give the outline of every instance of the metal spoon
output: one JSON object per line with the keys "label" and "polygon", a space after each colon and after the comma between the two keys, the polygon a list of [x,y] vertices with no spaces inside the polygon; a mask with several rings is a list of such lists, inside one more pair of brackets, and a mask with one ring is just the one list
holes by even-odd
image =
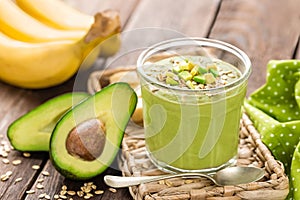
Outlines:
{"label": "metal spoon", "polygon": [[205,177],[213,181],[217,185],[221,186],[230,185],[235,185],[253,182],[258,180],[262,178],[265,174],[265,170],[260,168],[254,167],[244,167],[238,166],[236,167],[231,167],[225,168],[213,174],[195,173],[186,173],[170,174],[154,176],[132,177],[126,177],[107,175],[104,178],[105,183],[109,186],[116,188],[127,187],[141,184],[170,178],[181,177],[187,178],[190,177]]}

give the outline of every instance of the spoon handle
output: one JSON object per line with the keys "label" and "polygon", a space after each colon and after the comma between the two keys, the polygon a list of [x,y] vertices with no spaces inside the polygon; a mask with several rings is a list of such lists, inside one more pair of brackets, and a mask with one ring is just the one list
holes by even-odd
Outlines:
{"label": "spoon handle", "polygon": [[104,180],[107,185],[115,188],[128,187],[150,182],[166,179],[170,178],[181,177],[197,177],[201,176],[206,177],[214,181],[209,175],[197,173],[183,173],[179,174],[170,174],[155,176],[151,176],[131,177],[125,177],[109,175],[104,176]]}

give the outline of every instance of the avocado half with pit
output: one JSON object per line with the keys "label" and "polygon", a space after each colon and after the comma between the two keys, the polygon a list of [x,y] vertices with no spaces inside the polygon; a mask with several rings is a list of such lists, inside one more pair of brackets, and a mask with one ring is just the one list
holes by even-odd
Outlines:
{"label": "avocado half with pit", "polygon": [[65,114],[57,124],[51,136],[50,143],[50,158],[54,166],[61,174],[70,179],[81,180],[89,179],[100,174],[108,168],[115,158],[120,148],[126,126],[135,109],[137,101],[137,96],[133,89],[126,83],[115,83],[104,88],[76,106]]}
{"label": "avocado half with pit", "polygon": [[8,127],[7,134],[9,140],[11,144],[16,150],[23,151],[48,151],[49,147],[50,137],[55,125],[59,120],[62,115],[74,105],[78,103],[89,96],[89,94],[81,92],[75,92],[73,93],[68,93],[60,95],[49,100],[38,106],[16,120]]}

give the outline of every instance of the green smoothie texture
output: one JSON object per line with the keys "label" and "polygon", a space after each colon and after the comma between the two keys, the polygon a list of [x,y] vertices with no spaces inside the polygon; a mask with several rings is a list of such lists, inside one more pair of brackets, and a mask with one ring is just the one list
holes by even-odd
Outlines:
{"label": "green smoothie texture", "polygon": [[[144,112],[144,122],[146,146],[151,159],[158,165],[176,170],[203,170],[207,169],[218,168],[226,164],[236,157],[238,149],[239,127],[242,103],[245,96],[247,83],[243,82],[242,84],[227,88],[225,86],[235,81],[241,76],[241,72],[233,66],[219,60],[212,60],[208,58],[199,56],[190,56],[188,57],[173,57],[162,60],[145,67],[145,72],[149,77],[148,81],[142,79],[142,92]],[[174,72],[174,63],[180,63],[182,60],[192,63],[205,69],[213,63],[217,68],[217,75],[214,83],[193,83],[194,88],[185,83],[187,80],[174,79],[181,85],[166,81],[168,76],[164,76],[165,80],[160,76],[166,72],[171,72],[177,74],[181,71]],[[227,73],[232,73],[236,76],[226,77],[226,84],[222,78],[222,72]],[[220,92],[214,93],[210,93],[210,89],[218,88]],[[152,83],[158,83],[164,85],[163,87]],[[191,72],[192,66],[190,69],[185,71]],[[154,80],[150,84],[149,80]],[[197,76],[199,73],[192,75]]]}

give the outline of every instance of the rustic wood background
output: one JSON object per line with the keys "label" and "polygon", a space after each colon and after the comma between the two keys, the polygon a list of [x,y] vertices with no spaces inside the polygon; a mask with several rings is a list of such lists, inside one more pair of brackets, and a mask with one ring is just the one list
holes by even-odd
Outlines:
{"label": "rustic wood background", "polygon": [[[91,14],[106,9],[117,9],[120,13],[123,28],[122,47],[120,54],[106,60],[100,58],[89,72],[122,63],[127,64],[135,64],[136,54],[140,47],[144,48],[153,43],[171,37],[190,36],[214,38],[230,42],[243,50],[249,55],[253,65],[253,72],[249,80],[248,95],[259,87],[265,82],[267,62],[272,59],[300,59],[299,41],[300,33],[300,0],[294,0],[204,0],[126,0],[67,0],[71,5],[83,11]],[[36,200],[40,194],[46,193],[52,197],[60,192],[62,185],[68,185],[68,189],[78,191],[84,182],[74,182],[66,179],[56,172],[49,160],[47,153],[32,153],[31,158],[23,158],[22,153],[12,150],[7,157],[11,161],[21,159],[22,163],[16,166],[0,162],[0,171],[2,175],[8,171],[12,171],[11,177],[6,181],[0,181],[0,199],[7,200],[15,200],[19,199]],[[17,88],[0,82],[0,135],[1,145],[5,145],[7,128],[11,122],[48,99],[69,91],[73,90],[74,83],[80,89],[85,90],[88,74],[78,82],[75,76],[70,80],[59,86],[41,90],[29,90]],[[103,194],[93,198],[105,200],[120,199],[132,199],[127,189],[119,189],[115,192],[110,191],[108,187],[103,183],[103,174],[91,180],[99,189],[104,190]],[[104,174],[120,174],[114,163],[111,168]],[[36,186],[40,178],[44,178],[44,189],[38,190]],[[41,165],[40,170],[33,170],[31,165]],[[29,194],[25,192],[32,189],[36,190],[35,194]],[[134,49],[133,54],[120,55]],[[45,176],[41,171],[48,171],[51,175]],[[22,177],[22,181],[15,183],[15,179]],[[79,199],[77,196],[72,199]],[[118,62],[118,56],[121,57]]]}

